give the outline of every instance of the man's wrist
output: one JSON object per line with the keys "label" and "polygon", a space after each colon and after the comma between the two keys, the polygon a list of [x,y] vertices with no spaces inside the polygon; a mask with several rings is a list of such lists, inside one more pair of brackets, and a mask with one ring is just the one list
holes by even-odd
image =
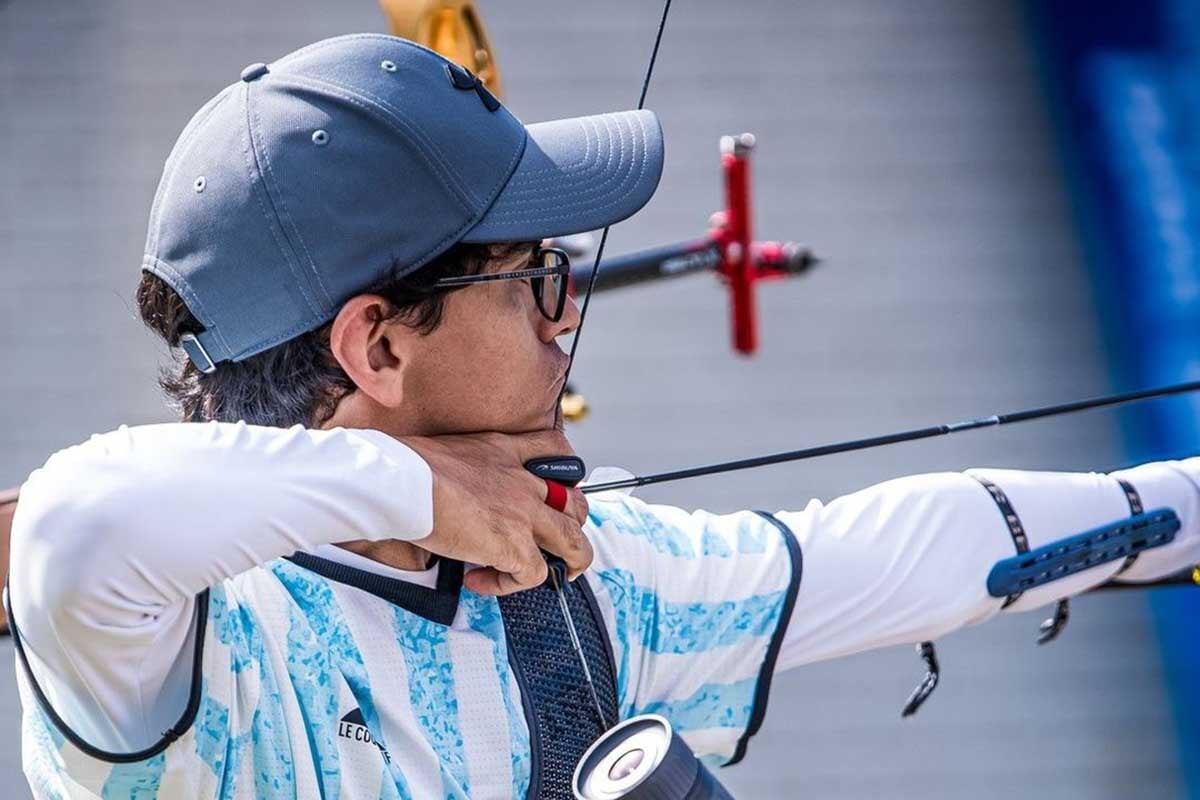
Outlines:
{"label": "man's wrist", "polygon": [[375,429],[344,429],[347,436],[365,441],[378,454],[380,470],[372,470],[373,474],[383,479],[389,499],[394,500],[400,526],[399,530],[379,531],[375,539],[399,539],[409,541],[425,538],[433,531],[433,474],[429,465],[416,450],[395,437]]}

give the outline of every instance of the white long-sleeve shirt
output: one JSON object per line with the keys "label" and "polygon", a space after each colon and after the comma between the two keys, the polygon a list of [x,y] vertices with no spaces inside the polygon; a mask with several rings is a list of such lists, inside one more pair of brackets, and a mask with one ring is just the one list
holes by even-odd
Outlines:
{"label": "white long-sleeve shirt", "polygon": [[[56,454],[24,484],[14,525],[10,577],[12,612],[34,681],[19,670],[25,707],[26,770],[37,792],[90,797],[136,784],[195,797],[254,795],[265,775],[301,793],[334,779],[345,796],[428,796],[509,796],[528,786],[528,736],[516,682],[508,669],[496,601],[462,590],[452,624],[443,626],[347,584],[326,580],[280,557],[300,551],[435,592],[436,568],[421,574],[394,570],[330,546],[348,540],[418,539],[432,530],[432,482],[428,466],[408,447],[379,431],[317,431],[211,423],[122,428]],[[627,496],[594,496],[587,531],[597,555],[587,575],[613,645],[621,714],[662,712],[701,755],[729,758],[750,721],[772,635],[782,630],[777,669],[893,644],[931,639],[999,613],[1004,599],[989,596],[984,582],[994,563],[1015,554],[1008,526],[978,476],[1002,487],[1034,547],[1129,516],[1129,501],[1113,475],[981,470],[907,477],[775,516],[791,533],[750,512],[720,515],[647,505]],[[1200,459],[1144,465],[1119,474],[1136,489],[1146,509],[1170,507],[1183,523],[1173,543],[1145,552],[1118,580],[1151,580],[1200,561]],[[359,753],[331,734],[342,765],[331,772],[313,709],[358,715],[375,746]],[[1029,610],[1107,581],[1123,566],[1115,561],[1026,592],[1007,611]],[[271,761],[255,749],[269,731],[290,754],[286,764]],[[408,687],[369,692],[376,673]],[[803,570],[793,570],[786,536],[799,544]],[[143,749],[150,755],[127,764],[111,756]],[[790,618],[782,619],[789,587],[799,580]],[[452,704],[457,717],[431,723]],[[164,746],[162,732],[185,722]]]}

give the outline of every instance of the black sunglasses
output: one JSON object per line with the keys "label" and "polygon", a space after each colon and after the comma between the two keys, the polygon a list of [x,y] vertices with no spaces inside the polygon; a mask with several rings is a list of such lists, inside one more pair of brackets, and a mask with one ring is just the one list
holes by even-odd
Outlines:
{"label": "black sunglasses", "polygon": [[502,280],[529,280],[538,309],[546,319],[555,322],[561,321],[568,293],[571,266],[567,254],[561,249],[549,247],[540,247],[532,254],[529,268],[517,271],[441,278],[432,285],[438,288],[459,287],[479,283]]}

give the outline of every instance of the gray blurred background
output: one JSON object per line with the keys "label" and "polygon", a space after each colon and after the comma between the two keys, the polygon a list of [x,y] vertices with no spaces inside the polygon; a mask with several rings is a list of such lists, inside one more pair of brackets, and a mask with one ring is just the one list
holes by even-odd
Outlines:
{"label": "gray blurred background", "polygon": [[[742,3],[679,0],[673,9],[648,102],[665,124],[668,157],[660,191],[645,211],[612,231],[609,253],[696,237],[722,202],[716,145],[719,135],[752,130],[760,142],[753,161],[758,238],[801,239],[826,260],[811,276],[761,287],[762,353],[749,361],[730,352],[724,290],[705,276],[605,295],[595,300],[574,376],[595,410],[571,435],[586,461],[643,471],[754,454],[1101,393],[1109,388],[1099,330],[1073,228],[1022,5],[992,0],[843,0]],[[138,325],[132,304],[148,210],[164,158],[189,116],[244,67],[333,34],[387,28],[371,0],[239,2],[0,0],[0,407],[0,484],[16,484],[54,450],[114,427],[169,419],[154,383],[164,353]],[[1010,617],[940,641],[944,684],[915,719],[901,721],[898,711],[923,670],[909,647],[868,654],[777,676],[766,723],[743,764],[719,775],[739,797],[942,798],[1106,798],[1183,796],[1180,763],[1145,598],[1129,594],[1077,601],[1069,630],[1053,647],[1033,646],[1040,615]],[[658,3],[566,0],[478,0],[495,42],[510,107],[526,121],[634,107],[659,11]],[[716,509],[793,508],[905,473],[983,466],[1071,469],[1108,468],[1122,462],[1113,416],[1103,412],[945,440],[665,486],[643,493],[655,501]],[[18,706],[10,667],[0,677],[0,796],[26,797],[19,761]]]}

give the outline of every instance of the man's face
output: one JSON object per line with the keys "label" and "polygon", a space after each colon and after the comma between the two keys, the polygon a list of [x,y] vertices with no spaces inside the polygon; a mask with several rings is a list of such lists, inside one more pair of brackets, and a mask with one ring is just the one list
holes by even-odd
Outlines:
{"label": "man's face", "polygon": [[[540,313],[528,280],[503,280],[474,284],[455,291],[447,297],[441,324],[412,348],[410,362],[404,372],[404,417],[419,421],[420,433],[430,435],[483,431],[514,433],[548,428],[561,424],[558,400],[568,359],[556,338],[576,329],[580,315],[574,302],[569,298],[560,322],[551,322]],[[526,252],[490,263],[484,272],[507,272],[527,268],[530,254]]]}

